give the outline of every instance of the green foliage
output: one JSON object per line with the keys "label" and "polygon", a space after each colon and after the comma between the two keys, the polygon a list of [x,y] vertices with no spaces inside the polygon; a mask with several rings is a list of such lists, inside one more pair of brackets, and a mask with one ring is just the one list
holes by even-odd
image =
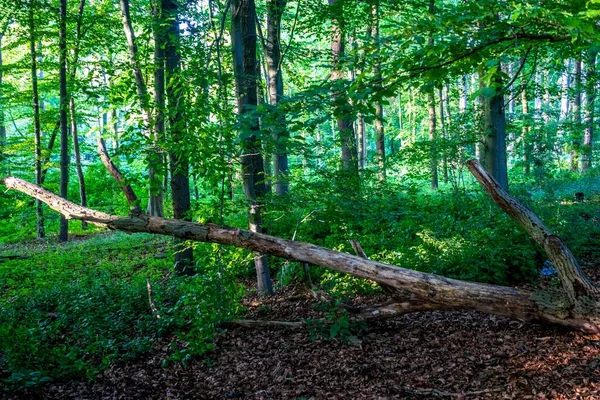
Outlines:
{"label": "green foliage", "polygon": [[[14,389],[77,377],[93,377],[114,362],[131,359],[151,350],[154,343],[162,337],[174,335],[171,361],[187,362],[192,356],[201,355],[210,350],[220,322],[233,317],[239,310],[240,287],[234,283],[229,265],[238,265],[238,259],[226,260],[227,255],[217,251],[200,253],[198,259],[202,264],[196,276],[181,278],[172,277],[171,243],[163,238],[147,235],[110,234],[97,236],[82,242],[74,242],[58,247],[48,247],[45,242],[13,245],[7,254],[28,254],[31,258],[0,261],[0,339],[0,380],[7,389]],[[150,307],[148,285],[152,288],[152,299],[157,312]]]}
{"label": "green foliage", "polygon": [[[294,196],[282,201],[272,201],[267,221],[277,221],[267,227],[275,236],[290,237],[295,234],[296,239],[352,253],[348,240],[358,239],[368,256],[372,259],[404,267],[468,280],[501,284],[509,284],[531,279],[542,261],[538,250],[526,234],[481,192],[446,189],[436,192],[422,190],[420,184],[378,186],[365,180],[360,192],[356,192],[341,179],[330,176],[324,171],[312,178],[311,184],[294,186]],[[339,273],[312,268],[321,284],[335,292],[373,292],[372,284]]]}
{"label": "green foliage", "polygon": [[339,302],[332,303],[317,303],[316,308],[327,311],[324,320],[318,320],[310,319],[306,321],[309,328],[309,336],[311,340],[323,339],[328,340],[338,339],[345,343],[356,344],[360,343],[359,335],[366,330],[366,324],[363,320],[359,320],[352,318],[347,310],[339,307]]}
{"label": "green foliage", "polygon": [[[170,280],[165,291],[168,296],[163,306],[165,313],[161,316],[164,324],[175,332],[178,340],[171,343],[173,352],[169,360],[165,360],[164,366],[169,362],[177,361],[186,365],[191,358],[205,353],[214,349],[213,340],[220,331],[219,325],[224,321],[232,319],[241,311],[240,298],[244,291],[244,287],[236,283],[233,272],[223,267],[222,261],[218,260],[215,264],[209,264],[197,274],[191,277],[178,277]],[[213,249],[217,255],[218,250]]]}

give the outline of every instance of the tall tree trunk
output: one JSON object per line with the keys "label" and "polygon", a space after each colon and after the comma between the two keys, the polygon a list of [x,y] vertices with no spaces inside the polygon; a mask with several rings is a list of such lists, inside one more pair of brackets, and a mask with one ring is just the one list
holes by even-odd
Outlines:
{"label": "tall tree trunk", "polygon": [[[69,162],[68,131],[68,106],[69,100],[67,90],[67,68],[66,64],[67,60],[66,25],[67,5],[67,0],[60,0],[60,6],[59,29],[59,75],[60,97],[60,109],[59,113],[60,125],[60,195],[67,200],[68,196]],[[68,221],[63,215],[60,220],[59,241],[64,242],[68,241]]]}
{"label": "tall tree trunk", "polygon": [[[70,93],[69,105],[70,111],[71,129],[76,168],[76,172],[78,177],[80,200],[82,206],[87,206],[86,188],[82,165],[79,142],[74,93]],[[80,0],[77,18],[74,51],[72,63],[70,70],[69,79],[71,83],[75,80],[78,63],[80,45],[82,37],[81,28],[84,8],[86,0]],[[82,221],[82,229],[87,229],[87,221]]]}
{"label": "tall tree trunk", "polygon": [[[181,75],[180,58],[180,39],[178,13],[178,7],[175,0],[162,0],[162,10],[168,22],[169,30],[166,37],[165,50],[166,65],[165,66],[166,90],[168,101],[168,111],[170,139],[169,159],[170,163],[172,200],[174,212],[174,218],[191,221],[190,210],[189,151],[185,148],[186,138],[184,115],[183,92],[184,88]],[[193,275],[193,249],[178,238],[176,242],[175,253],[175,270],[180,275]]]}
{"label": "tall tree trunk", "polygon": [[584,122],[585,128],[583,141],[581,165],[581,172],[586,173],[592,166],[592,156],[594,136],[594,120],[595,108],[596,86],[597,81],[596,76],[596,57],[599,51],[595,50],[590,50],[588,53],[586,63],[586,80],[585,87],[586,99],[584,110],[585,115]]}
{"label": "tall tree trunk", "polygon": [[151,129],[150,114],[150,104],[148,92],[138,58],[138,52],[135,35],[132,24],[130,13],[130,9],[129,0],[120,0],[120,4],[122,17],[122,23],[127,41],[130,61],[132,67],[138,99],[143,119],[144,128],[148,133]]}
{"label": "tall tree trunk", "polygon": [[[440,87],[439,92],[439,110],[440,130],[442,138],[444,140],[444,144],[447,137],[447,133],[448,135],[446,124],[444,106],[444,89]],[[443,180],[444,184],[448,182],[448,162],[446,154],[445,146],[442,152],[442,160]],[[447,99],[448,94],[446,94]]]}
{"label": "tall tree trunk", "polygon": [[[152,131],[154,127],[151,120],[151,110],[150,99],[139,61],[136,39],[131,20],[129,0],[120,0],[120,4],[122,17],[122,23],[127,41],[130,61],[132,67],[139,104],[142,117],[143,127],[149,140],[153,140],[156,146],[157,135]],[[148,212],[163,213],[163,197],[160,184],[157,185],[156,170],[156,165],[159,165],[164,160],[153,151],[149,158],[150,163],[149,167],[149,203],[147,209]],[[167,30],[164,23],[159,23],[163,31]],[[160,109],[160,101],[156,106]],[[164,41],[160,44],[164,46]],[[165,122],[157,122],[164,124]],[[162,11],[164,12],[164,6]]]}
{"label": "tall tree trunk", "polygon": [[502,81],[500,73],[500,68],[499,66],[495,80],[497,86],[493,96],[485,98],[484,108],[485,132],[485,166],[487,170],[494,178],[504,190],[508,190],[507,160],[506,155],[506,124]]}
{"label": "tall tree trunk", "polygon": [[[79,187],[80,201],[82,206],[86,207],[87,205],[86,189],[85,182],[82,165],[81,158],[79,143],[77,122],[74,97],[73,99],[72,95],[69,101],[71,122],[71,130],[73,141],[76,169],[77,177],[78,175]],[[82,220],[82,229],[87,229],[87,222]]]}
{"label": "tall tree trunk", "polygon": [[[251,111],[257,105],[256,30],[256,13],[254,0],[231,0],[231,34],[238,114],[240,118]],[[262,228],[262,198],[266,191],[264,179],[264,167],[260,142],[256,134],[259,128],[257,118],[252,115],[247,131],[243,134],[241,159],[244,191],[249,205],[249,227],[251,232],[260,232]],[[258,289],[261,294],[273,294],[267,257],[256,251],[254,260],[257,274]]]}
{"label": "tall tree trunk", "polygon": [[[378,174],[379,180],[384,181],[386,180],[386,163],[385,144],[384,117],[383,106],[379,101],[375,106],[375,132],[376,146],[378,161],[379,172]],[[379,0],[374,4],[372,12],[374,21],[373,22],[372,35],[376,48],[376,58],[373,72],[376,84],[376,88],[382,88],[382,82],[381,63],[380,52],[379,29]]]}
{"label": "tall tree trunk", "polygon": [[436,125],[436,113],[435,96],[433,91],[431,91],[427,94],[428,102],[428,113],[429,129],[430,151],[430,158],[431,162],[430,166],[431,180],[431,188],[434,190],[438,189],[438,158],[436,142],[437,142]]}
{"label": "tall tree trunk", "polygon": [[582,64],[581,59],[575,59],[574,74],[574,90],[575,92],[573,102],[573,121],[572,144],[570,155],[571,163],[571,170],[575,172],[579,171],[580,152],[582,137],[581,131],[582,129],[581,107],[582,99]]}
{"label": "tall tree trunk", "polygon": [[529,106],[527,94],[527,88],[524,82],[521,92],[522,114],[523,118],[522,127],[522,133],[521,137],[523,156],[522,154],[523,167],[523,171],[525,175],[530,175],[530,153],[529,134],[530,128],[529,123]]}
{"label": "tall tree trunk", "polygon": [[[268,84],[269,102],[272,106],[277,107],[283,95],[283,82],[281,68],[282,59],[281,48],[281,21],[287,0],[267,0],[267,36],[265,58],[266,58],[268,73]],[[273,170],[275,181],[275,193],[279,195],[285,194],[289,191],[288,178],[288,168],[287,143],[289,136],[284,115],[279,109],[277,117],[272,126],[275,152],[273,162]]]}
{"label": "tall tree trunk", "polygon": [[366,167],[367,157],[367,149],[366,130],[366,126],[363,115],[360,111],[357,115],[356,126],[357,140],[358,150],[357,148],[358,158],[358,166],[361,170]]}
{"label": "tall tree trunk", "polygon": [[[429,138],[431,146],[430,150],[431,168],[431,189],[436,190],[438,189],[438,163],[437,144],[435,98],[434,88],[432,88],[427,95],[428,112],[429,122]],[[429,13],[433,19],[435,13],[435,0],[429,0]],[[429,41],[430,46],[433,46],[434,42],[433,34],[430,34]],[[442,101],[440,97],[440,103]]]}
{"label": "tall tree trunk", "polygon": [[[96,225],[127,232],[145,232],[167,235],[183,239],[222,244],[245,248],[252,251],[267,253],[294,261],[316,265],[373,280],[387,287],[410,293],[412,297],[407,303],[405,295],[399,308],[405,312],[447,309],[465,309],[500,315],[529,322],[541,322],[559,325],[591,333],[600,333],[600,318],[599,314],[600,290],[582,272],[576,260],[563,242],[548,229],[538,217],[500,187],[478,162],[474,160],[468,162],[469,169],[497,204],[523,228],[544,250],[558,272],[561,287],[546,289],[534,293],[514,288],[461,281],[402,268],[331,250],[311,244],[293,241],[235,228],[226,228],[212,224],[204,225],[190,222],[139,215],[120,217],[84,208],[17,178],[7,177],[1,182],[6,186],[42,200],[55,210],[74,219],[85,219]],[[400,292],[394,296],[403,298]]]}
{"label": "tall tree trunk", "polygon": [[460,79],[460,92],[459,107],[459,111],[461,114],[465,112],[467,108],[468,104],[468,77],[467,75],[463,75]]}
{"label": "tall tree trunk", "polygon": [[[514,86],[514,82],[511,82],[509,89],[509,90],[508,113],[510,117],[511,120],[514,119],[515,99]],[[509,62],[508,65],[509,69],[508,74],[509,77],[513,77],[513,74],[515,74],[515,66],[516,62]]]}
{"label": "tall tree trunk", "polygon": [[332,63],[331,78],[334,88],[332,95],[332,99],[336,109],[334,112],[337,120],[337,129],[339,133],[341,144],[341,156],[342,168],[358,179],[357,149],[355,141],[355,136],[351,118],[344,109],[349,109],[348,102],[340,90],[340,86],[338,82],[342,82],[345,78],[345,71],[343,65],[345,46],[343,19],[341,11],[341,6],[336,6],[336,0],[329,0],[329,5],[333,15],[332,19],[331,36],[331,51]]}
{"label": "tall tree trunk", "polygon": [[[36,50],[36,43],[34,11],[34,0],[31,0],[29,6],[29,34],[31,62],[32,96],[33,115],[34,127],[35,157],[35,180],[37,185],[41,186],[43,182],[41,140],[40,107],[38,87],[37,55]],[[42,202],[38,199],[36,202],[36,236],[39,240],[45,237],[44,220]]]}
{"label": "tall tree trunk", "polygon": [[[476,107],[480,131],[476,134],[477,140],[475,146],[475,151],[477,160],[483,165],[485,166],[486,162],[485,155],[486,154],[485,147],[485,135],[484,133],[486,129],[485,112],[485,98],[481,91],[478,97],[477,95],[477,103]],[[479,88],[482,89],[486,86],[485,85],[482,78],[484,71],[481,66],[478,70],[477,79],[479,82]]]}
{"label": "tall tree trunk", "polygon": [[154,46],[154,104],[155,108],[154,123],[154,128],[152,133],[153,147],[148,157],[149,163],[149,198],[146,212],[150,215],[161,217],[164,216],[164,190],[161,178],[165,173],[165,161],[160,149],[160,141],[165,140],[165,47],[167,32],[161,4],[160,0],[154,0],[153,9],[154,19],[153,24]]}
{"label": "tall tree trunk", "polygon": [[3,65],[2,50],[2,42],[5,32],[6,27],[1,27],[0,30],[0,162],[2,162],[4,158],[4,154],[5,148],[7,144],[7,136],[5,122],[4,104],[3,93],[3,73],[2,69]]}
{"label": "tall tree trunk", "polygon": [[[266,103],[270,104],[270,99],[266,99],[269,93],[265,94],[265,87],[268,91],[270,81],[267,70],[261,57],[258,55],[257,64],[257,69],[256,73],[257,79],[257,106]],[[265,183],[265,193],[272,193],[273,179],[273,158],[271,152],[266,143],[261,142],[261,154],[264,154],[263,167],[264,165],[264,172],[263,179]],[[262,129],[268,129],[268,126],[264,123],[264,119],[259,117],[258,120],[259,127]],[[259,37],[263,37],[259,22],[257,26]],[[277,129],[278,122],[271,125],[271,129]],[[305,158],[303,153],[303,168]],[[266,85],[262,85],[264,81]]]}

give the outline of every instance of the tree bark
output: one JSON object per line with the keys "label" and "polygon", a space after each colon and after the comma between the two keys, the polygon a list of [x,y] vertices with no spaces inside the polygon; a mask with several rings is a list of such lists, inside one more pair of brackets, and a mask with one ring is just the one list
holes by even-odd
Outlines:
{"label": "tree bark", "polygon": [[585,77],[586,81],[585,85],[586,99],[584,110],[585,115],[584,120],[585,127],[582,150],[581,165],[581,172],[586,173],[592,166],[592,155],[594,136],[594,120],[595,108],[596,86],[597,81],[596,76],[596,62],[597,50],[590,50],[588,53],[586,63],[586,73]]}
{"label": "tree bark", "polygon": [[430,146],[430,161],[431,185],[431,189],[436,190],[438,189],[438,158],[436,146],[437,139],[436,128],[436,123],[435,96],[432,89],[427,95],[428,101],[429,134]]}
{"label": "tree bark", "polygon": [[[85,180],[82,167],[80,149],[79,145],[78,130],[74,94],[71,92],[69,102],[71,125],[71,132],[73,140],[73,147],[75,159],[76,171],[78,177],[80,200],[82,206],[87,206],[87,202]],[[76,24],[76,29],[74,50],[73,59],[71,65],[69,78],[70,82],[73,82],[76,76],[80,46],[82,37],[81,29],[83,13],[86,0],[80,0]],[[82,221],[82,229],[87,229],[87,221]]]}
{"label": "tree bark", "polygon": [[2,47],[2,42],[5,32],[6,27],[1,27],[0,34],[0,162],[2,162],[4,158],[4,152],[7,142],[7,136],[5,123],[4,102],[2,89],[3,81],[3,73],[2,66],[3,68]]}
{"label": "tree bark", "polygon": [[[34,130],[35,156],[35,182],[40,187],[43,183],[41,140],[40,107],[38,88],[37,61],[36,43],[34,11],[34,4],[32,0],[29,5],[29,38],[31,62],[32,98]],[[36,236],[39,240],[45,237],[44,218],[42,206],[42,202],[38,199],[36,202]]]}
{"label": "tree bark", "polygon": [[[231,29],[234,71],[236,86],[237,107],[240,120],[245,116],[249,116],[249,121],[245,123],[243,128],[242,152],[241,159],[244,191],[248,203],[249,211],[248,215],[250,231],[258,234],[262,229],[262,198],[266,192],[263,159],[261,153],[261,144],[256,134],[259,129],[257,118],[251,114],[253,109],[257,104],[256,31],[256,13],[254,0],[231,0]],[[270,295],[273,291],[267,259],[259,250],[255,255],[254,261],[257,274],[258,289],[260,293]]]}
{"label": "tree bark", "polygon": [[[66,64],[67,60],[66,26],[67,6],[67,0],[60,0],[60,6],[59,29],[59,75],[60,97],[60,109],[59,113],[60,125],[60,195],[67,200],[68,196],[69,166],[68,126],[68,118],[67,114],[69,105],[69,100],[67,90],[67,68]],[[59,233],[59,241],[64,242],[68,241],[68,220],[61,215]]]}
{"label": "tree bark", "polygon": [[357,140],[358,150],[357,148],[358,158],[358,166],[361,170],[365,168],[367,160],[366,131],[366,127],[363,115],[359,112],[357,115],[356,126]]}
{"label": "tree bark", "polygon": [[521,91],[522,115],[523,119],[522,124],[522,132],[521,136],[522,150],[523,171],[525,175],[529,175],[531,168],[530,154],[531,152],[529,142],[529,133],[530,129],[528,117],[529,115],[529,104],[527,94],[527,88],[525,83]]}
{"label": "tree bark", "polygon": [[[180,62],[181,58],[179,49],[180,41],[178,10],[177,3],[173,0],[162,0],[162,10],[168,21],[169,30],[166,38],[165,53],[166,60],[165,77],[167,82],[166,91],[168,100],[169,134],[169,155],[171,178],[171,187],[174,218],[188,221],[192,218],[189,214],[191,208],[189,170],[189,152],[186,148],[186,137],[184,115],[183,92],[184,88],[182,80]],[[180,275],[193,275],[193,249],[182,241],[176,239],[175,256],[175,270]]]}
{"label": "tree bark", "polygon": [[[447,131],[444,106],[444,89],[440,88],[438,92],[439,96],[439,111],[440,131],[443,142],[447,139]],[[441,155],[442,161],[442,178],[444,183],[448,183],[448,162],[446,154],[445,148],[444,148]]]}
{"label": "tree bark", "polygon": [[153,26],[154,44],[154,104],[155,108],[154,123],[154,128],[152,134],[153,147],[149,155],[149,198],[146,212],[150,215],[164,217],[164,189],[162,186],[161,176],[164,176],[165,161],[159,149],[160,145],[159,142],[165,138],[165,46],[167,33],[164,25],[165,23],[161,2],[160,0],[153,0],[153,6],[154,22]]}
{"label": "tree bark", "polygon": [[[281,50],[281,21],[287,0],[267,0],[267,37],[265,57],[267,62],[268,76],[268,84],[269,102],[272,106],[277,107],[283,95],[283,82],[281,68],[282,57]],[[285,194],[289,191],[289,187],[287,179],[288,171],[287,142],[289,135],[286,124],[285,115],[278,110],[277,117],[272,126],[275,151],[273,167],[273,171],[275,180],[275,193],[279,195]]]}
{"label": "tree bark", "polygon": [[[378,165],[379,169],[378,174],[379,181],[386,181],[386,165],[385,142],[385,134],[383,122],[384,115],[383,106],[379,101],[375,106],[375,130],[376,148],[378,160]],[[374,21],[372,29],[372,37],[375,42],[376,50],[376,56],[374,70],[373,70],[375,82],[377,82],[376,87],[380,89],[382,85],[381,60],[380,55],[379,30],[379,0],[374,4],[372,12]]]}
{"label": "tree bark", "polygon": [[506,122],[502,82],[500,75],[500,67],[498,67],[497,75],[495,81],[497,86],[493,95],[484,99],[485,142],[485,167],[504,190],[508,189],[507,159],[506,156]]}
{"label": "tree bark", "polygon": [[575,93],[573,103],[573,122],[572,143],[572,147],[570,155],[571,163],[571,169],[574,173],[579,171],[580,152],[582,138],[581,131],[582,127],[581,123],[582,121],[581,114],[582,92],[582,63],[580,59],[575,59],[574,78],[575,79],[574,86]]}
{"label": "tree bark", "polygon": [[[142,117],[143,130],[146,132],[146,136],[156,144],[156,137],[152,131],[153,127],[151,119],[151,110],[150,99],[147,88],[138,58],[138,51],[130,14],[130,7],[129,0],[120,0],[120,5],[122,17],[122,24],[127,41],[130,61],[132,67],[139,104]],[[149,199],[148,210],[154,212],[158,215],[163,209],[163,198],[160,185],[156,186],[156,172],[155,165],[149,165]],[[149,156],[150,164],[162,162],[155,159],[155,152]],[[163,31],[169,28],[162,27]],[[158,109],[161,104],[157,104]],[[162,0],[153,0],[159,2]],[[159,45],[164,45],[164,42]]]}
{"label": "tree bark", "polygon": [[461,114],[465,112],[468,106],[468,77],[467,75],[463,75],[462,77],[461,75],[459,82],[460,88],[459,111]]}
{"label": "tree bark", "polygon": [[1,182],[10,189],[15,189],[41,200],[70,219],[82,219],[99,226],[131,233],[144,232],[166,235],[182,239],[230,245],[295,261],[312,264],[347,273],[408,292],[418,299],[418,307],[404,306],[407,310],[465,309],[500,315],[525,321],[549,323],[568,327],[591,333],[600,333],[600,320],[597,307],[598,289],[581,272],[574,258],[558,237],[554,236],[534,214],[505,192],[481,166],[477,161],[469,161],[469,168],[495,201],[530,233],[534,240],[543,246],[559,272],[563,288],[563,292],[544,295],[514,288],[462,281],[402,268],[370,260],[306,243],[288,240],[237,228],[227,228],[212,224],[205,224],[133,214],[127,217],[115,216],[85,208],[68,201],[46,190],[17,178],[7,177]]}
{"label": "tree bark", "polygon": [[[430,147],[431,189],[436,190],[438,189],[438,163],[437,144],[436,121],[436,114],[435,95],[433,87],[427,92],[427,101],[429,124],[429,137],[431,148]],[[432,18],[434,17],[436,11],[435,8],[435,0],[430,0],[429,3],[428,11]],[[429,41],[429,45],[433,47],[434,41],[433,34],[430,34]],[[440,103],[442,101],[440,97]]]}
{"label": "tree bark", "polygon": [[[76,170],[78,178],[79,183],[79,187],[80,201],[82,206],[87,207],[87,202],[85,180],[82,167],[80,150],[79,143],[77,121],[75,107],[75,103],[72,96],[69,101],[70,105],[71,130],[73,141]],[[82,220],[82,229],[87,229],[87,222]]]}
{"label": "tree bark", "polygon": [[[344,97],[339,88],[334,88],[332,94],[332,100],[334,104],[334,113],[337,123],[337,129],[339,133],[341,144],[341,156],[342,168],[358,179],[357,149],[355,141],[355,136],[351,117],[348,115],[349,103]],[[343,26],[343,16],[332,18],[331,37],[331,57],[332,62],[331,79],[334,86],[338,86],[345,78],[345,72],[343,66],[343,61],[345,50],[345,44]],[[337,0],[329,0],[329,7],[333,10]],[[341,6],[332,12],[335,16],[340,14]]]}

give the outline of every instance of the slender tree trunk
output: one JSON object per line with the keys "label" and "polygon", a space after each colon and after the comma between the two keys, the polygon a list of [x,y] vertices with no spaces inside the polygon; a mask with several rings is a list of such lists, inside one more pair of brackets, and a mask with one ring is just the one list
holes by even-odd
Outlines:
{"label": "slender tree trunk", "polygon": [[[266,103],[270,104],[271,98],[267,99],[268,93],[265,95],[265,87],[268,91],[270,80],[266,68],[262,59],[262,57],[258,56],[257,61],[257,68],[256,72],[257,80],[257,106]],[[274,184],[273,175],[273,155],[267,143],[261,142],[261,154],[264,154],[264,158],[263,162],[264,168],[264,172],[263,179],[265,183],[265,193],[272,193]],[[269,129],[263,118],[258,117],[258,122],[260,129]],[[257,26],[259,37],[263,37],[259,22]],[[277,129],[278,123],[271,124],[271,129]],[[303,168],[305,158],[303,153]],[[266,52],[266,46],[264,46],[264,52]]]}
{"label": "slender tree trunk", "polygon": [[366,127],[362,113],[357,113],[356,130],[357,134],[358,156],[358,166],[362,171],[366,166],[367,157],[366,134]]}
{"label": "slender tree trunk", "polygon": [[[69,100],[67,90],[67,68],[66,64],[67,60],[66,25],[67,5],[67,0],[61,0],[60,5],[59,32],[59,75],[60,97],[60,109],[59,113],[60,125],[60,195],[67,200],[68,196],[69,164],[68,129],[68,106]],[[68,240],[68,221],[63,215],[60,220],[59,241],[64,242]]]}
{"label": "slender tree trunk", "polygon": [[[32,93],[33,118],[34,124],[35,160],[35,180],[37,185],[40,186],[43,184],[41,140],[40,107],[38,88],[38,77],[37,64],[36,43],[34,11],[34,2],[31,0],[29,7],[29,25],[31,65]],[[42,203],[39,199],[36,202],[36,214],[37,218],[36,227],[36,237],[39,239],[45,238],[44,219]]]}
{"label": "slender tree trunk", "polygon": [[[86,188],[82,165],[79,142],[74,93],[70,93],[69,103],[71,124],[71,131],[73,140],[73,144],[76,168],[76,172],[78,177],[80,200],[82,206],[87,207]],[[75,81],[80,47],[80,44],[82,37],[81,29],[83,13],[86,0],[80,0],[77,18],[75,40],[73,59],[70,71],[69,78],[71,82]],[[87,229],[87,221],[82,221],[82,229]]]}
{"label": "slender tree trunk", "polygon": [[569,93],[571,89],[571,71],[572,59],[565,60],[565,69],[563,72],[561,79],[562,79],[561,86],[561,100],[560,117],[560,121],[565,122],[568,118],[571,106],[570,104]]}
{"label": "slender tree trunk", "polygon": [[438,187],[438,158],[436,142],[437,142],[436,125],[435,96],[433,91],[431,91],[427,94],[428,102],[429,128],[429,138],[431,146],[430,151],[431,167],[431,188],[435,191]]}
{"label": "slender tree trunk", "polygon": [[[380,181],[386,181],[386,161],[385,146],[384,115],[383,106],[380,102],[375,105],[375,137],[379,171],[378,176]],[[376,58],[373,72],[377,88],[381,88],[382,84],[381,62],[380,55],[379,30],[379,3],[378,1],[374,4],[372,12],[374,21],[372,31],[372,35],[376,48]]]}
{"label": "slender tree trunk", "polygon": [[468,77],[467,75],[463,75],[460,79],[460,92],[459,107],[459,111],[462,115],[465,112],[468,106]]}
{"label": "slender tree trunk", "polygon": [[[271,105],[277,107],[283,95],[283,83],[281,69],[282,56],[281,51],[281,21],[287,0],[267,0],[267,37],[265,57],[267,62],[268,75],[268,85],[269,101]],[[288,168],[287,143],[289,136],[284,114],[279,110],[272,127],[275,152],[273,161],[273,170],[275,181],[275,193],[279,195],[285,194],[289,191],[288,178]]]}
{"label": "slender tree trunk", "polygon": [[[162,10],[168,22],[169,30],[166,37],[165,50],[166,65],[165,70],[165,76],[167,83],[166,90],[168,101],[168,109],[169,127],[171,147],[169,153],[172,200],[174,212],[174,218],[188,221],[192,219],[189,214],[191,207],[190,197],[189,162],[189,152],[185,149],[186,137],[185,131],[183,86],[180,63],[180,39],[178,13],[178,7],[175,0],[162,0]],[[193,249],[180,240],[176,238],[175,259],[175,270],[180,275],[190,275],[194,274],[193,265]]]}
{"label": "slender tree trunk", "polygon": [[[257,106],[256,45],[256,13],[254,0],[231,0],[231,35],[238,113],[240,117],[247,113],[251,113],[253,108]],[[266,191],[264,179],[264,167],[260,141],[256,135],[259,128],[257,119],[253,116],[242,141],[242,152],[241,159],[244,191],[249,205],[249,227],[251,232],[258,232],[262,231],[261,201]],[[254,260],[257,274],[258,290],[261,294],[271,295],[273,292],[267,258],[264,254],[256,252]]]}
{"label": "slender tree trunk", "polygon": [[574,85],[573,114],[572,148],[570,153],[571,165],[571,170],[575,172],[579,171],[580,151],[582,139],[581,129],[582,130],[581,106],[582,100],[582,64],[581,59],[576,59],[574,69],[574,78],[575,80]]}
{"label": "slender tree trunk", "polygon": [[[436,121],[436,109],[434,88],[432,88],[427,95],[428,112],[429,122],[429,138],[431,146],[430,152],[431,162],[431,189],[436,190],[438,189],[438,163],[437,144]],[[429,13],[433,18],[436,12],[435,7],[435,0],[429,0]],[[429,43],[432,47],[434,43],[433,34],[429,36]],[[440,97],[440,104],[442,101]]]}
{"label": "slender tree trunk", "polygon": [[0,33],[0,162],[2,162],[4,157],[4,152],[7,142],[7,136],[5,122],[4,104],[3,93],[3,73],[2,69],[3,65],[2,50],[2,42],[5,32],[5,27],[2,27]]}
{"label": "slender tree trunk", "polygon": [[[486,129],[485,114],[485,98],[481,92],[477,98],[477,115],[479,119],[479,126],[480,130],[477,135],[477,141],[475,147],[475,151],[477,160],[485,167],[486,161],[485,156],[486,152],[485,147],[485,135],[484,133]],[[479,67],[477,78],[479,82],[479,88],[483,89],[485,85],[482,79],[483,72],[484,72],[482,67]]]}
{"label": "slender tree trunk", "polygon": [[122,23],[127,41],[130,61],[134,76],[135,84],[143,120],[144,128],[148,133],[151,129],[150,114],[150,104],[148,92],[138,58],[138,52],[135,35],[131,21],[129,0],[120,0],[120,4],[122,17]]}
{"label": "slender tree trunk", "polygon": [[506,155],[506,121],[504,103],[504,97],[502,93],[502,83],[499,66],[496,81],[497,88],[494,95],[490,97],[486,97],[484,106],[485,134],[485,166],[487,170],[494,178],[504,190],[508,190],[507,160]]}
{"label": "slender tree trunk", "polygon": [[529,106],[527,94],[527,88],[524,82],[524,86],[521,91],[522,115],[523,116],[522,137],[521,135],[522,149],[523,153],[522,158],[524,170],[523,170],[525,175],[530,175],[530,156],[529,133],[530,128],[529,125]]}
{"label": "slender tree trunk", "polygon": [[586,100],[584,110],[585,115],[584,122],[585,128],[583,141],[581,165],[581,172],[586,173],[592,166],[592,156],[594,136],[594,118],[595,108],[596,86],[597,81],[596,76],[596,57],[598,53],[596,50],[589,50],[586,62],[586,81],[585,86]]}
{"label": "slender tree trunk", "polygon": [[[444,141],[444,145],[447,138],[447,131],[445,118],[444,103],[444,91],[441,87],[439,90],[439,110],[440,128],[441,136]],[[442,152],[442,160],[443,180],[444,184],[448,182],[448,163],[445,148],[445,146]]]}
{"label": "slender tree trunk", "polygon": [[154,22],[153,26],[154,44],[154,104],[155,108],[153,136],[153,148],[148,156],[149,166],[149,198],[146,211],[149,215],[161,217],[164,216],[164,191],[162,178],[165,174],[165,161],[160,149],[160,141],[164,141],[165,135],[165,47],[167,32],[165,28],[165,23],[160,0],[153,0],[153,6]]}
{"label": "slender tree trunk", "polygon": [[[76,169],[77,174],[79,183],[79,187],[80,201],[82,206],[86,207],[87,205],[86,189],[85,182],[81,160],[81,157],[79,143],[77,121],[75,107],[75,102],[73,97],[71,96],[69,103],[70,107],[71,127],[71,131],[73,140]],[[87,225],[86,221],[82,221],[82,229],[86,229]]]}
{"label": "slender tree trunk", "polygon": [[[511,120],[514,119],[515,111],[515,97],[514,82],[512,82],[509,88],[508,114],[509,114]],[[515,66],[516,62],[509,62],[508,64],[509,70],[508,75],[512,80],[513,74],[515,74]]]}
{"label": "slender tree trunk", "polygon": [[[332,12],[335,15],[332,20],[331,37],[331,46],[332,64],[331,79],[334,86],[338,86],[333,91],[332,96],[334,104],[347,103],[347,100],[343,99],[343,95],[339,87],[339,82],[343,81],[345,77],[345,73],[343,63],[345,48],[343,17],[340,12],[342,6],[333,8],[337,0],[329,0],[329,5]],[[345,107],[337,106],[337,111],[333,113],[337,115],[337,128],[341,143],[341,154],[342,168],[353,175],[354,177],[358,178],[357,161],[357,149],[355,141],[355,136],[352,121],[349,115],[343,110]]]}
{"label": "slender tree trunk", "polygon": [[[120,0],[120,4],[122,17],[122,23],[127,41],[130,61],[132,67],[139,104],[142,117],[143,127],[148,138],[154,142],[155,148],[149,156],[149,203],[147,209],[148,212],[159,214],[164,213],[163,198],[163,189],[157,181],[161,178],[156,177],[156,167],[164,164],[164,160],[162,156],[156,152],[156,146],[160,133],[153,132],[153,128],[157,126],[152,124],[150,99],[139,61],[136,39],[131,20],[129,0]],[[164,95],[156,103],[157,113],[163,113],[157,116],[158,119],[162,118],[162,121],[155,121],[159,128],[164,127]],[[160,93],[161,70],[162,63],[159,59],[157,66],[155,58],[155,82],[159,83],[159,97]],[[155,16],[160,22],[154,24],[155,36],[157,31],[164,32],[168,30],[165,25],[164,19]],[[165,46],[165,41],[168,37],[163,37],[159,47]],[[159,49],[159,57],[164,54],[164,50]],[[160,111],[161,102],[163,107]],[[157,48],[155,46],[155,57]],[[162,0],[155,0],[154,1],[159,2]]]}

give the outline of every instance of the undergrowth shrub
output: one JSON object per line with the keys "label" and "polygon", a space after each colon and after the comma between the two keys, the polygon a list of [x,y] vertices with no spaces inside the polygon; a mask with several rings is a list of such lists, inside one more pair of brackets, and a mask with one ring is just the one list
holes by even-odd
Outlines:
{"label": "undergrowth shrub", "polygon": [[[149,235],[112,234],[96,236],[88,240],[50,247],[44,242],[33,242],[14,247],[5,254],[28,252],[31,258],[0,261],[0,384],[10,390],[37,386],[50,381],[84,377],[91,378],[114,362],[131,359],[151,350],[154,343],[163,336],[173,343],[167,361],[182,362],[211,350],[221,322],[234,317],[239,311],[239,297],[244,293],[234,278],[236,267],[245,256],[241,251],[220,252],[214,244],[196,249],[198,264],[197,274],[191,277],[173,277],[172,247],[170,239]],[[150,298],[156,309],[150,307]]]}

